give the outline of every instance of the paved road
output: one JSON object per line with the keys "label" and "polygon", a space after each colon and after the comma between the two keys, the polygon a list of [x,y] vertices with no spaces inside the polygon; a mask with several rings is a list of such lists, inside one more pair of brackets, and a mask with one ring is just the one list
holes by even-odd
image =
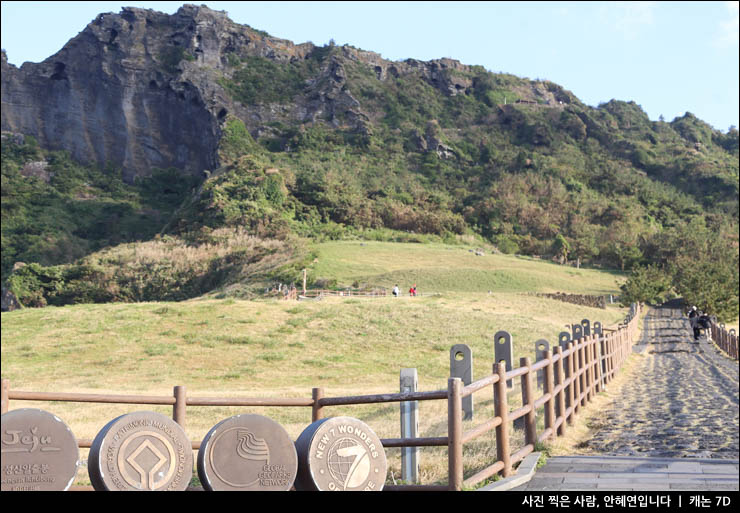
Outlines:
{"label": "paved road", "polygon": [[738,489],[739,425],[738,363],[722,355],[717,348],[705,340],[694,341],[688,320],[677,307],[650,308],[645,320],[642,338],[633,348],[642,355],[634,372],[634,379],[624,385],[619,398],[612,403],[597,422],[597,432],[588,443],[588,447],[600,456],[587,457],[550,458],[529,483],[516,490],[591,488],[615,487],[641,490],[675,488],[706,490]]}

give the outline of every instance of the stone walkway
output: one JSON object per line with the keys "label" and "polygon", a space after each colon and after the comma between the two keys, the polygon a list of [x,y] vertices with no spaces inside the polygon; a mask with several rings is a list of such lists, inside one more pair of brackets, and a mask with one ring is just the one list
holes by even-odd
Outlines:
{"label": "stone walkway", "polygon": [[515,490],[603,488],[615,487],[644,490],[656,489],[738,490],[739,415],[738,362],[726,357],[710,342],[705,339],[694,341],[688,320],[678,307],[651,308],[645,318],[642,338],[632,349],[641,354],[631,380],[623,385],[620,395],[595,422],[597,431],[586,447],[600,456],[551,457],[543,468],[537,471],[533,479]]}
{"label": "stone walkway", "polygon": [[580,490],[639,491],[688,490],[695,491],[725,491],[738,490],[738,460],[682,458],[667,458],[604,456],[570,456],[566,457],[551,457],[543,467],[536,471],[535,476],[526,484],[512,490],[517,491]]}

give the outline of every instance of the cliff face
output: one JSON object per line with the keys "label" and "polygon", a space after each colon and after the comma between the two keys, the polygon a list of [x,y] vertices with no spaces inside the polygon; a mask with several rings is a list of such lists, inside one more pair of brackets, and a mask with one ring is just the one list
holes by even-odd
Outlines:
{"label": "cliff face", "polygon": [[139,8],[125,8],[118,14],[101,14],[59,52],[40,63],[25,63],[19,68],[7,62],[7,55],[2,54],[2,130],[35,136],[44,148],[68,150],[77,161],[121,166],[128,182],[154,168],[174,167],[195,174],[218,167],[217,149],[223,123],[229,115],[240,118],[253,134],[259,135],[271,122],[310,123],[320,119],[334,125],[342,124],[362,134],[369,131],[369,118],[347,87],[344,64],[351,60],[368,66],[382,82],[390,75],[417,73],[448,96],[463,92],[470,84],[452,79],[443,70],[465,67],[458,62],[447,59],[426,63],[412,60],[395,63],[384,60],[374,53],[343,47],[341,55],[324,60],[317,74],[307,79],[303,91],[287,103],[248,106],[237,101],[220,85],[234,73],[230,58],[259,57],[285,63],[307,59],[317,48],[310,43],[296,45],[233,22],[223,13],[203,6],[185,5],[172,15]]}
{"label": "cliff face", "polygon": [[[223,13],[187,4],[172,16],[145,9],[126,8],[119,14],[101,14],[59,52],[41,63],[26,63],[19,68],[8,63],[6,55],[2,55],[2,130],[34,135],[43,147],[68,150],[75,159],[85,162],[110,163],[123,167],[125,178],[130,181],[137,175],[146,174],[151,167],[174,167],[194,173],[217,166],[216,154],[221,122],[232,103],[216,82],[224,54],[263,38],[247,27],[236,25]],[[262,53],[269,55],[268,48],[263,48]]]}

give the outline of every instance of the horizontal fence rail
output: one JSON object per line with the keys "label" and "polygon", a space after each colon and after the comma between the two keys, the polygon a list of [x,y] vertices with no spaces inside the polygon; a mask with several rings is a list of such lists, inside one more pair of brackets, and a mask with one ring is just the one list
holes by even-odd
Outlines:
{"label": "horizontal fence rail", "polygon": [[[536,444],[566,433],[581,409],[612,380],[630,353],[637,336],[641,305],[634,304],[627,320],[614,329],[604,328],[601,332],[569,342],[565,348],[559,346],[544,352],[543,357],[533,364],[529,358],[520,358],[519,367],[507,371],[505,362],[494,363],[491,374],[464,386],[460,378],[449,378],[446,390],[339,397],[325,397],[323,388],[313,388],[311,397],[287,398],[264,398],[188,397],[185,386],[174,386],[173,396],[119,395],[20,391],[11,389],[9,380],[2,379],[2,413],[8,412],[10,400],[173,405],[173,420],[185,427],[188,406],[238,406],[311,407],[313,421],[324,418],[325,408],[350,405],[439,400],[447,401],[447,436],[411,438],[388,438],[380,440],[384,447],[448,447],[448,485],[386,485],[383,490],[395,491],[418,490],[461,490],[465,487],[472,487],[498,474],[506,477],[512,474],[514,466],[535,450]],[[491,431],[495,432],[497,461],[463,480],[463,445]],[[494,416],[467,430],[463,430],[463,398],[493,389]],[[514,450],[511,446],[511,423],[523,418],[524,430],[524,445]],[[521,393],[522,405],[512,411],[508,403],[508,381],[516,381]],[[538,372],[545,373],[541,396],[535,393]],[[537,417],[540,407],[544,416],[544,427],[541,433],[537,432]],[[79,439],[77,444],[82,448],[91,448],[92,440]],[[192,441],[192,449],[199,449],[202,441]]]}

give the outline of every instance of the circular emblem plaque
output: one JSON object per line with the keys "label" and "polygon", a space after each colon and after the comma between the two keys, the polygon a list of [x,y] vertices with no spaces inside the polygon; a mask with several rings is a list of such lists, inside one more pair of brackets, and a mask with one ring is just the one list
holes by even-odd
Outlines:
{"label": "circular emblem plaque", "polygon": [[189,485],[193,470],[193,457],[191,443],[182,428],[173,420],[163,415],[152,412],[136,412],[118,417],[110,422],[98,433],[91,446],[88,461],[89,476],[95,490],[119,491],[134,490],[157,491],[184,491]]}
{"label": "circular emblem plaque", "polygon": [[296,442],[296,447],[298,454],[298,474],[295,485],[296,490],[341,491],[381,491],[384,485],[387,465],[384,449],[379,439],[367,425],[356,419],[348,417],[335,417],[316,421],[307,427],[301,434]]}
{"label": "circular emblem plaque", "polygon": [[7,412],[1,416],[2,491],[60,491],[67,490],[74,480],[79,464],[79,452],[76,438],[66,424],[53,414],[39,409],[18,409]]}
{"label": "circular emblem plaque", "polygon": [[297,470],[297,455],[294,443],[282,426],[270,419],[259,415],[243,414],[226,419],[214,426],[205,437],[198,452],[197,463],[198,474],[204,489],[214,491],[288,491],[293,485]]}

